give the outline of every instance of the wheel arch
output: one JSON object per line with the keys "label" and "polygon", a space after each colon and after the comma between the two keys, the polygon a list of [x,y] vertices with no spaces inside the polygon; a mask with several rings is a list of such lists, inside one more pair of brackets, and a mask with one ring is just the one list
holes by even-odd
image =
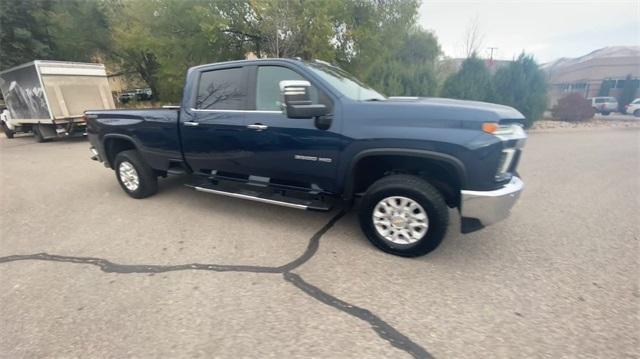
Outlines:
{"label": "wheel arch", "polygon": [[104,136],[103,140],[103,144],[106,158],[104,159],[108,164],[110,168],[114,169],[114,161],[117,154],[123,151],[130,150],[136,150],[140,153],[139,147],[134,139],[129,136],[124,135],[120,134],[109,134]]}
{"label": "wheel arch", "polygon": [[[353,159],[348,168],[345,181],[345,188],[343,196],[345,200],[352,200],[355,194],[365,189],[378,179],[384,177],[387,171],[401,170],[410,161],[413,167],[407,169],[414,172],[418,169],[424,169],[423,176],[442,192],[450,206],[454,207],[459,205],[459,190],[465,187],[466,177],[465,165],[458,159],[448,154],[424,150],[389,148],[362,150]],[[363,167],[373,167],[377,167],[371,171],[367,170],[362,174]],[[392,164],[398,164],[399,168],[394,168]]]}

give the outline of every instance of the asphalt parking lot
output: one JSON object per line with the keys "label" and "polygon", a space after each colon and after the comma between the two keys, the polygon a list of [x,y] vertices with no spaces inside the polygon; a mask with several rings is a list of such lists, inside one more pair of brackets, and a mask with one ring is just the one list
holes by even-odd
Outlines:
{"label": "asphalt parking lot", "polygon": [[205,357],[210,358],[321,357],[325,358],[432,357],[442,358],[563,357],[631,358],[640,356],[639,228],[640,200],[640,130],[597,130],[531,133],[520,170],[527,187],[509,220],[469,235],[459,235],[457,215],[440,249],[427,256],[415,259],[397,258],[374,249],[360,233],[354,213],[313,213],[195,192],[183,186],[184,178],[162,180],[158,195],[144,200],[130,199],[119,187],[112,172],[89,159],[88,143],[82,139],[38,144],[30,137],[0,140],[0,283],[0,357]]}

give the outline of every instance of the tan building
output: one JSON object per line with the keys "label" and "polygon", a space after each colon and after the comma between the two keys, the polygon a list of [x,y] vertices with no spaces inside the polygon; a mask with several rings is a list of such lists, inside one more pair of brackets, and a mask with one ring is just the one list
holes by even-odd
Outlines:
{"label": "tan building", "polygon": [[626,81],[627,76],[630,75],[636,90],[636,97],[640,96],[639,86],[640,82],[640,46],[613,46],[600,49],[578,58],[565,58],[543,65],[549,76],[549,107],[553,106],[561,98],[572,92],[578,92],[587,98],[598,96],[611,96],[618,97],[621,93]]}

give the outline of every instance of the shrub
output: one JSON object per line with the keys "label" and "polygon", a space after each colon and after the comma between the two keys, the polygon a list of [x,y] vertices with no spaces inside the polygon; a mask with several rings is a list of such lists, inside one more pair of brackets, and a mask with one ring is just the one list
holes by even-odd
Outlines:
{"label": "shrub", "polygon": [[565,121],[584,121],[593,118],[595,111],[592,106],[590,101],[586,99],[579,93],[571,93],[560,99],[556,105],[552,108],[551,112],[554,119]]}

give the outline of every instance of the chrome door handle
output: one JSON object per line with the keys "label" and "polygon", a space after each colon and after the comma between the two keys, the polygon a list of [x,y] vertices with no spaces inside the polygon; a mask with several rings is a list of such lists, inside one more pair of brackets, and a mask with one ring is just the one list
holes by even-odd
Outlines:
{"label": "chrome door handle", "polygon": [[268,127],[267,125],[257,124],[251,124],[253,125],[248,125],[247,128],[256,130],[261,131],[267,129]]}
{"label": "chrome door handle", "polygon": [[198,122],[186,121],[183,123],[185,126],[189,126],[194,127],[199,125],[199,123]]}

